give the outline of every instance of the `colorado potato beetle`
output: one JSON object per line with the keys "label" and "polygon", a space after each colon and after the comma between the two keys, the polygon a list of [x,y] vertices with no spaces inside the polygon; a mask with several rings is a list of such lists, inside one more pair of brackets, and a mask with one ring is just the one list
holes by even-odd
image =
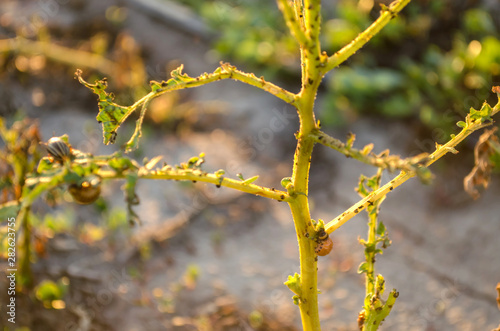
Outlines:
{"label": "colorado potato beetle", "polygon": [[63,140],[59,137],[53,137],[48,140],[48,141],[46,145],[46,148],[50,156],[51,156],[57,161],[62,162],[66,159],[70,157],[71,153],[71,151],[69,145]]}
{"label": "colorado potato beetle", "polygon": [[74,183],[70,185],[68,189],[70,193],[75,201],[81,204],[89,204],[97,200],[100,195],[101,191],[101,178],[96,175],[92,175],[84,178],[78,183]]}
{"label": "colorado potato beetle", "polygon": [[317,234],[316,240],[317,244],[315,248],[315,253],[319,256],[324,256],[330,253],[333,247],[333,242],[331,238],[329,236],[324,229],[321,229]]}

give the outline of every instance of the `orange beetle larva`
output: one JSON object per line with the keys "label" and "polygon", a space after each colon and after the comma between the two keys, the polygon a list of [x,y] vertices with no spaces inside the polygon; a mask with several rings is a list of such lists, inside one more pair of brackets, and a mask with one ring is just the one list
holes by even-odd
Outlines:
{"label": "orange beetle larva", "polygon": [[101,178],[96,175],[92,175],[82,179],[79,183],[71,184],[68,189],[70,193],[75,201],[81,204],[89,204],[97,200],[100,195],[101,191]]}
{"label": "orange beetle larva", "polygon": [[315,253],[319,256],[324,256],[330,253],[333,247],[333,242],[332,240],[324,230],[325,229],[321,229],[318,233],[317,235],[317,239],[316,240],[317,244],[315,248]]}

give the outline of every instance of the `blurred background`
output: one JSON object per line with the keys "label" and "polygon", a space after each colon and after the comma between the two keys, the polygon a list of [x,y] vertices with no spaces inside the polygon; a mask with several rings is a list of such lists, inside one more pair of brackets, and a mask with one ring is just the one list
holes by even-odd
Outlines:
{"label": "blurred background", "polygon": [[[121,182],[104,182],[102,198],[90,206],[74,205],[64,187],[34,204],[31,220],[33,290],[18,293],[16,329],[0,317],[5,330],[301,330],[299,312],[283,282],[298,270],[298,249],[288,205],[198,183],[140,181],[137,189],[141,204],[135,209],[143,225],[129,226]],[[96,155],[116,152],[133,135],[134,118],[119,129],[116,145],[103,146],[95,95],[73,78],[77,68],[89,82],[106,77],[117,103],[129,105],[149,91],[149,80],[168,80],[170,71],[182,64],[190,77],[213,71],[224,60],[297,93],[300,88],[300,65],[297,45],[289,35],[274,1],[59,0],[15,1],[0,2],[0,115],[4,120],[2,131],[1,203],[18,195],[10,166],[6,135],[37,143],[66,133],[73,147]],[[356,148],[373,142],[377,153],[387,149],[404,157],[434,150],[435,142],[444,143],[472,107],[479,109],[484,101],[498,102],[490,87],[500,84],[500,2],[493,0],[415,0],[361,51],[325,77],[315,107],[325,132],[344,141],[349,131],[357,134]],[[489,188],[475,201],[463,190],[463,179],[474,166],[473,150],[480,132],[459,146],[460,154],[447,156],[431,168],[436,177],[429,187],[412,180],[387,197],[380,214],[394,243],[377,259],[376,270],[384,275],[387,288],[397,288],[401,295],[381,330],[492,330],[500,324],[495,287],[500,280],[500,219],[498,175],[493,174]],[[138,161],[160,155],[170,164],[178,164],[204,151],[206,155],[205,171],[225,170],[229,177],[260,175],[257,184],[279,188],[282,177],[290,176],[298,121],[295,109],[255,88],[232,81],[222,81],[198,88],[170,93],[155,100],[147,111],[140,148],[131,155]],[[357,237],[366,237],[366,214],[360,214],[333,234],[334,251],[319,261],[320,313],[324,330],[357,330],[356,318],[363,305],[364,278],[356,272],[365,255]],[[313,219],[331,220],[359,199],[355,191],[360,173],[371,177],[376,171],[319,145],[313,155],[310,184]],[[381,0],[341,0],[323,2],[322,46],[331,55],[378,18]],[[45,152],[40,146],[28,154],[33,166]],[[2,255],[6,251],[6,229],[2,222]],[[491,162],[498,168],[499,156],[493,154]],[[383,181],[389,181],[396,174],[384,173]]]}

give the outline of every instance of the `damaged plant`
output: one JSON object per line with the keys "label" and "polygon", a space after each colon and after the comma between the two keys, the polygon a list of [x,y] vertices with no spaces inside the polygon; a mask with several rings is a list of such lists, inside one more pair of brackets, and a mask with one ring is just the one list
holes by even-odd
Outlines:
{"label": "damaged plant", "polygon": [[[111,155],[95,156],[73,149],[67,136],[53,138],[47,142],[48,155],[41,160],[36,171],[26,177],[21,195],[14,207],[10,206],[9,212],[15,211],[20,213],[18,218],[27,229],[31,204],[44,193],[60,186],[66,185],[74,200],[81,203],[91,203],[99,196],[102,183],[107,180],[126,179],[124,187],[130,222],[138,222],[138,217],[132,209],[139,201],[134,191],[137,181],[145,179],[197,181],[237,190],[288,203],[295,226],[300,254],[300,270],[284,282],[294,294],[293,299],[298,306],[304,330],[321,330],[318,306],[317,269],[318,257],[330,253],[333,245],[329,236],[342,225],[365,209],[368,214],[368,238],[360,241],[365,249],[366,261],[361,264],[358,271],[366,276],[366,290],[363,309],[358,315],[359,330],[376,330],[389,314],[399,294],[394,289],[384,298],[385,278],[375,273],[375,255],[391,244],[384,224],[378,221],[378,211],[387,194],[411,178],[417,177],[426,184],[433,179],[428,167],[449,152],[457,154],[456,146],[473,132],[492,124],[492,118],[500,109],[500,88],[495,88],[499,101],[493,108],[485,102],[480,110],[471,109],[464,122],[456,123],[462,130],[442,145],[436,144],[435,152],[404,158],[390,154],[388,150],[375,155],[373,143],[358,149],[354,147],[355,135],[350,135],[344,143],[321,130],[319,121],[315,120],[314,103],[323,76],[344,62],[364,45],[395,17],[411,0],[398,0],[387,6],[382,6],[379,18],[347,45],[332,55],[323,52],[320,44],[321,6],[320,0],[276,0],[291,34],[299,45],[302,65],[301,88],[298,93],[291,92],[251,73],[246,73],[227,63],[223,63],[213,72],[191,77],[182,72],[182,66],[172,71],[170,80],[159,82],[151,81],[151,92],[130,106],[116,104],[111,93],[106,92],[106,80],[89,83],[83,80],[81,70],[75,74],[81,83],[98,95],[99,112],[96,118],[102,125],[105,144],[114,143],[120,126],[136,109],[140,112],[133,135],[121,151]],[[229,178],[224,170],[206,171],[202,168],[205,156],[203,152],[179,165],[160,164],[161,157],[157,157],[140,164],[124,154],[138,148],[143,119],[150,101],[172,91],[205,85],[224,79],[233,79],[259,88],[279,98],[297,109],[300,128],[296,135],[297,143],[290,176],[281,180],[283,191],[257,185],[258,176],[250,178]],[[376,175],[370,178],[362,177],[357,190],[362,199],[330,221],[314,220],[309,210],[309,176],[311,155],[316,144],[324,145],[358,161],[371,165],[378,169]],[[387,183],[382,185],[381,176],[384,170],[401,172]],[[471,185],[484,184],[479,180],[470,180]],[[29,237],[24,235],[24,243],[29,246]],[[498,140],[489,145],[498,148]]]}

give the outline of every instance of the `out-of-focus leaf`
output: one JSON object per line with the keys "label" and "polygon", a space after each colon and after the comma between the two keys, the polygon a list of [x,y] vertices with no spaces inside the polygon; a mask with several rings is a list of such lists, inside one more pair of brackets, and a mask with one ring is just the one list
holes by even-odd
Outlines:
{"label": "out-of-focus leaf", "polygon": [[103,129],[104,141],[105,144],[115,143],[118,128],[131,113],[130,107],[123,107],[113,102],[114,98],[114,95],[105,91],[107,87],[107,83],[105,79],[96,81],[95,84],[91,84],[85,81],[81,76],[82,73],[79,69],[76,73],[79,82],[91,90],[98,95],[98,102],[99,112],[96,118],[102,125]]}
{"label": "out-of-focus leaf", "polygon": [[20,206],[17,201],[10,201],[0,205],[0,219],[5,220],[12,217],[16,217],[18,215],[20,208]]}

